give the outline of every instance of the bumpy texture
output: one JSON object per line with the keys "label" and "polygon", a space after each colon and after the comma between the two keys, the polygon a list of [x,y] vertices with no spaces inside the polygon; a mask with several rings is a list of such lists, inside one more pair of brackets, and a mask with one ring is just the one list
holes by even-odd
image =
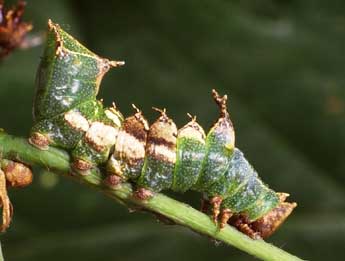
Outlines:
{"label": "bumpy texture", "polygon": [[213,89],[213,97],[220,110],[220,116],[207,135],[194,117],[184,126],[178,130],[173,120],[169,118],[165,110],[156,109],[160,114],[159,118],[150,126],[139,109],[133,106],[136,111],[134,115],[124,119],[114,104],[111,108],[104,108],[101,101],[97,101],[96,97],[102,77],[112,67],[123,65],[123,62],[116,62],[101,58],[87,49],[56,25],[49,21],[46,48],[37,74],[37,87],[34,106],[35,123],[29,140],[33,145],[44,150],[50,145],[66,149],[71,152],[74,170],[87,175],[88,169],[101,164],[105,165],[110,180],[128,180],[136,185],[139,197],[144,200],[154,192],[171,189],[180,192],[194,190],[204,194],[203,212],[211,212],[215,222],[220,221],[220,228],[229,223],[253,238],[267,237],[281,224],[297,204],[284,202],[288,194],[275,192],[262,182],[257,173],[245,158],[242,152],[235,147],[235,134],[227,108],[227,95],[222,97]]}

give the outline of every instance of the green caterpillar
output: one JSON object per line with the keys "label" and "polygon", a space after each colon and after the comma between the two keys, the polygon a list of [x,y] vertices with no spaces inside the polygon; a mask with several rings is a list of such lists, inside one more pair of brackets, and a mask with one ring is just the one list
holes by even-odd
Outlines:
{"label": "green caterpillar", "polygon": [[137,187],[136,195],[144,200],[154,192],[171,189],[180,192],[194,190],[205,194],[203,212],[211,211],[215,222],[220,222],[221,229],[227,222],[253,238],[264,238],[273,233],[292,211],[296,204],[284,202],[288,194],[275,192],[262,182],[253,168],[248,162],[241,151],[235,147],[235,134],[226,105],[227,96],[220,97],[213,89],[213,97],[220,109],[220,116],[207,135],[194,117],[184,126],[178,130],[175,124],[167,115],[166,110],[159,110],[160,116],[150,127],[139,109],[134,106],[136,113],[132,116],[124,118],[114,105],[109,108],[104,108],[102,102],[96,99],[101,79],[110,68],[123,65],[123,62],[116,62],[101,58],[87,49],[57,25],[49,21],[46,47],[38,70],[36,94],[34,104],[34,124],[29,139],[30,143],[43,150],[50,146],[60,147],[70,151],[73,161],[73,170],[87,175],[88,169],[101,164],[106,166],[108,182],[113,183],[129,180]]}

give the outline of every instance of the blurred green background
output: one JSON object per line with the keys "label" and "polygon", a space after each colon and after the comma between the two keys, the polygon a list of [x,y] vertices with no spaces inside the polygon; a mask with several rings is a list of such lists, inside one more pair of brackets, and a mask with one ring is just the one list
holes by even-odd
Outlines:
{"label": "blurred green background", "polygon": [[[179,126],[187,122],[186,111],[196,115],[206,130],[217,117],[217,109],[209,94],[212,87],[230,96],[230,112],[236,128],[237,144],[267,183],[277,191],[289,192],[299,206],[285,224],[268,241],[307,260],[345,260],[345,84],[345,1],[298,0],[186,1],[62,1],[28,0],[26,19],[33,22],[35,32],[45,31],[47,19],[51,18],[101,56],[126,60],[126,66],[109,72],[103,82],[100,95],[108,105],[113,99],[125,115],[132,113],[130,104],[134,103],[141,108],[151,123],[157,115],[150,106],[165,107]],[[256,260],[250,256],[231,247],[218,245],[184,228],[158,224],[152,216],[140,213],[132,213],[104,196],[78,184],[45,172],[40,174],[37,169],[33,185],[23,190],[10,190],[10,196],[15,208],[13,223],[8,232],[0,237],[6,260],[201,260]],[[32,49],[15,52],[0,64],[0,108],[1,127],[13,134],[26,136],[32,123],[31,112],[35,74],[43,46]],[[172,196],[199,207],[199,195],[192,193]]]}

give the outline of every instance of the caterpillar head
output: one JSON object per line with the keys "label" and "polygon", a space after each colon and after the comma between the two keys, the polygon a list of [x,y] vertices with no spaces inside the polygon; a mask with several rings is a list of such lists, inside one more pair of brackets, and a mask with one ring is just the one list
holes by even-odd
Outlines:
{"label": "caterpillar head", "polygon": [[124,65],[123,61],[113,61],[100,57],[88,49],[66,32],[58,25],[49,20],[48,24],[47,39],[45,49],[38,70],[36,80],[36,92],[33,110],[35,121],[50,118],[67,111],[81,103],[86,101],[95,99],[98,92],[101,81],[110,68]]}

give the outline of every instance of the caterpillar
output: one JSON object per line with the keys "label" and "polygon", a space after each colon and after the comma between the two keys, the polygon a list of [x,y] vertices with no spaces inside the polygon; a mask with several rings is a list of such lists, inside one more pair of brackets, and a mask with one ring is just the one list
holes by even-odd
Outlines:
{"label": "caterpillar", "polygon": [[75,171],[86,175],[91,168],[101,165],[105,167],[107,174],[106,180],[111,183],[130,181],[136,186],[136,197],[144,200],[150,197],[153,193],[165,190],[171,190],[183,193],[189,190],[194,190],[203,194],[203,211],[210,214],[212,219],[222,228],[228,223],[252,238],[267,238],[279,227],[298,204],[286,202],[287,193],[277,193],[264,184],[242,153],[235,145],[235,133],[227,107],[227,95],[221,96],[213,89],[212,96],[220,111],[219,117],[207,134],[197,122],[196,118],[189,115],[191,119],[186,125],[179,129],[168,115],[165,109],[155,109],[160,114],[157,120],[150,126],[140,110],[133,105],[135,111],[134,115],[124,118],[115,105],[104,107],[101,101],[96,98],[102,78],[110,68],[125,65],[120,61],[111,61],[94,54],[49,19],[46,45],[37,74],[35,99],[33,108],[34,122],[29,139],[30,144],[43,150],[53,146],[65,149],[70,152],[73,160],[72,167]]}

